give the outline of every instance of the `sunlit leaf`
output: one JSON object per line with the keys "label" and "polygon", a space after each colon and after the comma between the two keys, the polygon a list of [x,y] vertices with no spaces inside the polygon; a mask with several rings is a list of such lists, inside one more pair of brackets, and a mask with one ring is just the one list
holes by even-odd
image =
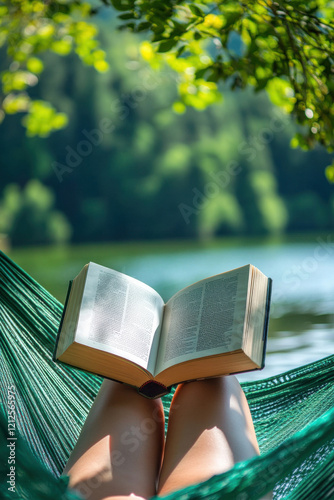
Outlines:
{"label": "sunlit leaf", "polygon": [[180,102],[175,102],[173,105],[173,110],[178,114],[182,114],[186,111],[186,107],[184,103]]}
{"label": "sunlit leaf", "polygon": [[57,40],[52,43],[51,48],[52,51],[60,55],[67,55],[71,52],[72,46],[71,42],[64,40]]}
{"label": "sunlit leaf", "polygon": [[7,95],[3,102],[3,106],[4,112],[10,114],[14,114],[20,112],[24,112],[28,110],[29,109],[30,101],[29,97],[25,94],[20,94],[16,95],[14,94],[10,94],[8,95]]}
{"label": "sunlit leaf", "polygon": [[332,164],[327,167],[326,166],[325,172],[326,176],[329,181],[329,182],[334,183],[334,161]]}
{"label": "sunlit leaf", "polygon": [[94,66],[97,71],[102,72],[106,72],[109,68],[109,67],[108,63],[104,60],[98,60],[94,62]]}
{"label": "sunlit leaf", "polygon": [[33,73],[35,73],[37,74],[42,72],[44,67],[44,66],[41,60],[35,57],[32,57],[27,60],[27,69]]}
{"label": "sunlit leaf", "polygon": [[266,86],[267,91],[272,102],[278,106],[282,107],[285,111],[290,112],[293,110],[294,106],[296,100],[294,95],[294,91],[289,82],[286,81],[280,78],[274,78],[269,80]]}

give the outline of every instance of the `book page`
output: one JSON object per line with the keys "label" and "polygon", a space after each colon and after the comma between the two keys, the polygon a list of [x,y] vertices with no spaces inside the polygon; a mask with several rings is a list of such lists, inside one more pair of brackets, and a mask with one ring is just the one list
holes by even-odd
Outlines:
{"label": "book page", "polygon": [[148,286],[135,279],[118,272],[90,262],[86,281],[75,340],[91,347],[115,354],[134,362],[147,369],[150,355],[150,351],[155,335],[160,335],[160,325],[164,303],[158,293]]}
{"label": "book page", "polygon": [[158,358],[156,368],[156,374],[177,363],[210,355],[233,351],[242,347],[242,342],[246,304],[249,283],[250,265],[203,280],[182,290],[172,297],[165,307],[164,319]]}

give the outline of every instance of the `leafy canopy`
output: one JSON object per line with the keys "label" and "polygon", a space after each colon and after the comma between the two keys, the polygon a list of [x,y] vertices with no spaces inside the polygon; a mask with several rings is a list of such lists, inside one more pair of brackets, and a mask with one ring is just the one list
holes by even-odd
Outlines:
{"label": "leafy canopy", "polygon": [[97,71],[105,71],[109,68],[105,58],[105,52],[99,48],[99,43],[96,38],[98,33],[97,27],[90,22],[92,7],[87,3],[63,0],[53,1],[6,0],[0,3],[0,48],[2,48],[1,82],[2,86],[0,116],[0,123],[6,115],[21,112],[25,114],[22,124],[26,127],[28,135],[48,136],[52,131],[64,127],[67,123],[67,117],[65,113],[58,112],[50,103],[39,99],[32,99],[28,92],[29,88],[34,87],[38,82],[39,76],[45,67],[41,58],[44,52],[50,51],[63,56],[68,55],[73,49],[85,64],[93,65]]}
{"label": "leafy canopy", "polygon": [[[334,2],[319,0],[307,2],[295,0],[272,2],[268,0],[251,0],[246,2],[231,0],[216,2],[205,0],[192,1],[168,0],[163,2],[158,0],[110,0],[114,7],[124,12],[118,16],[123,26],[136,32],[147,31],[152,32],[151,43],[143,44],[142,53],[146,59],[157,65],[162,58],[181,75],[180,92],[182,103],[201,108],[217,98],[217,83],[224,80],[232,89],[253,86],[256,91],[267,90],[273,102],[294,115],[298,123],[306,126],[308,133],[295,139],[301,146],[310,147],[316,140],[327,147],[333,145],[333,127],[334,111],[333,102],[334,80]],[[181,103],[176,107],[182,110]]]}
{"label": "leafy canopy", "polygon": [[[334,2],[323,0],[304,2],[300,0],[255,0],[243,1],[227,0],[215,2],[204,0],[95,0],[94,5],[78,0],[56,0],[47,2],[22,0],[4,1],[0,9],[0,46],[7,45],[8,67],[2,74],[4,99],[1,114],[22,111],[28,112],[25,122],[30,134],[47,135],[52,128],[63,127],[67,118],[42,101],[32,103],[26,92],[27,88],[35,83],[39,72],[43,69],[42,61],[35,55],[49,49],[64,56],[74,48],[85,64],[93,64],[99,72],[107,69],[104,52],[98,47],[96,27],[87,19],[101,7],[110,5],[117,11],[121,29],[148,33],[149,40],[141,45],[142,56],[154,67],[159,69],[166,63],[179,74],[179,101],[173,105],[176,112],[183,112],[186,105],[202,109],[220,99],[219,81],[234,89],[243,89],[251,85],[257,92],[265,88],[274,103],[293,115],[302,128],[292,141],[292,145],[308,149],[318,142],[331,151],[333,146],[334,107],[333,103],[334,81]],[[327,173],[334,178],[334,168]],[[51,125],[44,130],[46,120]],[[37,120],[44,113],[44,119]]]}

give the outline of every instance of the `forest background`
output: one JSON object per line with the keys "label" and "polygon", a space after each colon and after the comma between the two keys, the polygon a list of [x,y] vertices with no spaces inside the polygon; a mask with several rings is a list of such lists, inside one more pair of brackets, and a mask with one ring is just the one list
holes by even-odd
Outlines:
{"label": "forest background", "polygon": [[291,147],[291,139],[298,129],[288,114],[271,103],[266,93],[240,90],[230,91],[221,83],[222,102],[203,110],[175,106],[177,75],[172,70],[154,71],[142,56],[141,35],[115,31],[115,12],[104,12],[93,20],[99,25],[101,46],[105,51],[110,70],[100,74],[92,67],[84,66],[75,53],[62,57],[51,53],[43,54],[44,71],[30,93],[33,98],[49,100],[68,116],[68,126],[45,137],[27,136],[19,114],[8,115],[1,125],[1,143],[0,232],[8,235],[11,245],[16,246],[62,243],[188,238],[203,239],[226,235],[261,235],[331,230],[334,222],[334,188],[325,177],[325,168],[331,161],[331,156],[320,145],[309,151]]}

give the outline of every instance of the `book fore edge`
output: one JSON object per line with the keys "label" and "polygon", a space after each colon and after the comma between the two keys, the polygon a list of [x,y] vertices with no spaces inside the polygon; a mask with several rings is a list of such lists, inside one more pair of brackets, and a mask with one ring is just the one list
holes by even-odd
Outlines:
{"label": "book fore edge", "polygon": [[263,369],[265,365],[266,351],[268,335],[269,325],[269,319],[271,302],[272,290],[272,284],[273,280],[269,277],[268,280],[267,295],[266,300],[265,315],[263,331],[263,351],[261,367],[260,369]]}
{"label": "book fore edge", "polygon": [[58,346],[61,331],[63,324],[69,298],[71,289],[72,288],[73,280],[70,280],[69,283],[66,297],[62,314],[61,319],[58,330],[56,339],[55,346],[52,358],[52,361],[57,362],[56,354]]}

